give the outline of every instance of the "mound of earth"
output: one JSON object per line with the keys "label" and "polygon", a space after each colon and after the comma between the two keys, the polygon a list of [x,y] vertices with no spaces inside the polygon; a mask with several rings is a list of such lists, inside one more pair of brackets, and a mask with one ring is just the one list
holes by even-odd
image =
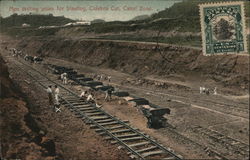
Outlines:
{"label": "mound of earth", "polygon": [[45,159],[47,160],[56,158],[55,150],[55,146],[53,141],[49,139],[40,132],[39,128],[34,121],[33,117],[31,116],[27,107],[27,104],[21,95],[21,93],[9,77],[8,69],[2,57],[0,57],[0,72],[1,94],[1,121],[0,125],[1,131],[1,149],[2,147],[1,156],[2,158],[13,159]]}

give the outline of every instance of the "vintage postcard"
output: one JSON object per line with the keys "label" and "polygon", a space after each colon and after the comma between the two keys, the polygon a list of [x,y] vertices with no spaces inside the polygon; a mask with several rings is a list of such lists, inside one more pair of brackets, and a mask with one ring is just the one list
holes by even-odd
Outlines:
{"label": "vintage postcard", "polygon": [[249,63],[249,49],[248,44],[250,36],[250,1],[204,0],[0,0],[0,160],[7,160],[182,160],[186,159],[195,160],[245,160],[249,159]]}
{"label": "vintage postcard", "polygon": [[247,45],[245,25],[245,21],[244,2],[215,2],[213,3],[201,4],[200,7],[201,25],[203,54],[206,55],[231,54],[247,54]]}

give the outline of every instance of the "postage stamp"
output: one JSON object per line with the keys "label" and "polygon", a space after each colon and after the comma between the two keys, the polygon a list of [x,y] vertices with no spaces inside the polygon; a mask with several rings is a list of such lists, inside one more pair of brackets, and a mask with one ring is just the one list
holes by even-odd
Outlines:
{"label": "postage stamp", "polygon": [[202,40],[203,54],[207,56],[211,55],[230,54],[247,54],[247,45],[245,23],[244,2],[236,1],[238,2],[227,2],[215,3],[201,4],[199,5],[200,9],[201,26]]}

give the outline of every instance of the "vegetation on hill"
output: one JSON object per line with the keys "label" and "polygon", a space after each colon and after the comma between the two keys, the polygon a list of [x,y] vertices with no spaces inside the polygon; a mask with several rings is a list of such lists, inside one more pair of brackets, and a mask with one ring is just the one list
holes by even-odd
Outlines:
{"label": "vegetation on hill", "polygon": [[67,18],[63,17],[65,16],[60,16],[56,17],[51,14],[47,15],[31,15],[33,14],[27,15],[20,15],[14,14],[10,16],[5,18],[1,18],[0,20],[1,27],[18,27],[22,26],[23,23],[29,24],[31,27],[48,26],[58,26],[66,24],[72,22],[74,22],[74,20]]}
{"label": "vegetation on hill", "polygon": [[105,20],[101,19],[95,19],[91,21],[91,24],[100,23],[105,23]]}
{"label": "vegetation on hill", "polygon": [[[108,32],[117,32],[134,31],[142,29],[154,30],[167,31],[165,32],[176,30],[174,31],[185,32],[200,32],[200,24],[199,9],[198,5],[201,3],[206,2],[208,1],[202,0],[199,1],[195,0],[185,0],[182,2],[176,3],[171,7],[159,12],[152,15],[147,18],[144,16],[139,16],[129,21],[125,22],[118,22],[120,21],[112,22],[107,22],[104,24],[91,26],[91,29],[87,30],[87,32],[105,33]],[[245,6],[246,16],[250,16],[250,2],[246,2]],[[247,23],[249,23],[249,19],[248,17]],[[212,0],[215,1],[217,0]]]}
{"label": "vegetation on hill", "polygon": [[150,16],[148,15],[141,15],[137,16],[130,20],[133,21],[144,20],[150,18]]}
{"label": "vegetation on hill", "polygon": [[[200,22],[199,9],[198,5],[204,2],[208,2],[207,0],[184,0],[181,2],[175,3],[174,5],[150,16],[144,15],[138,16],[129,21],[118,21],[106,22],[101,19],[96,19],[91,22],[91,25],[78,27],[76,26],[69,26],[72,27],[77,27],[77,29],[71,31],[76,35],[79,34],[84,34],[89,32],[98,34],[101,33],[112,33],[105,36],[99,36],[99,38],[104,39],[120,40],[143,41],[154,42],[158,41],[164,43],[169,43],[176,44],[197,46],[201,46],[201,38],[199,34],[200,30]],[[39,26],[58,26],[75,21],[62,16],[60,17],[55,17],[52,15],[17,15],[15,14],[11,16],[6,18],[0,18],[1,26],[1,30],[11,35],[16,36],[16,35],[23,36],[29,36],[33,35],[38,36],[47,36],[54,35],[62,28],[50,28],[38,29]],[[153,37],[132,35],[127,35],[126,32],[136,32],[141,30],[149,30],[156,33],[171,32],[179,33],[180,32],[192,32],[192,34],[185,35],[163,36],[160,34]],[[247,26],[249,26],[250,20],[249,16],[250,14],[250,1],[245,1],[245,8],[247,19]],[[19,27],[24,23],[31,24],[31,27],[23,28],[25,27]],[[209,2],[214,1],[219,1],[217,0],[210,0]]]}

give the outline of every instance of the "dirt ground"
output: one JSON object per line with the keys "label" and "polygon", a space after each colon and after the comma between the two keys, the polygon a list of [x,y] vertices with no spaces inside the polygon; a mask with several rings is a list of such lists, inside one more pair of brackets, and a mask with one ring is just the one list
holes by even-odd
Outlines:
{"label": "dirt ground", "polygon": [[[227,145],[215,140],[210,136],[206,136],[195,129],[198,126],[219,132],[228,137],[231,137],[239,141],[247,144],[249,149],[249,98],[247,77],[249,61],[245,61],[250,57],[239,57],[233,56],[229,59],[224,59],[220,56],[216,61],[222,60],[224,64],[219,64],[216,69],[218,71],[209,71],[209,63],[214,60],[214,56],[212,59],[199,57],[197,58],[205,64],[193,63],[194,72],[188,72],[182,73],[178,72],[174,72],[163,77],[158,74],[153,74],[153,69],[150,72],[140,70],[140,76],[136,73],[132,74],[131,70],[116,68],[112,69],[108,68],[103,65],[94,64],[88,65],[88,62],[83,63],[76,60],[73,55],[69,59],[66,53],[62,54],[62,59],[56,52],[58,51],[52,51],[48,48],[44,53],[54,57],[45,57],[45,63],[48,63],[72,67],[80,73],[84,73],[88,76],[93,76],[93,74],[112,75],[111,83],[103,81],[106,84],[110,84],[133,95],[146,98],[152,103],[164,107],[171,108],[171,114],[167,116],[169,127],[156,130],[146,128],[146,120],[137,108],[131,106],[120,99],[114,99],[108,103],[103,101],[103,95],[98,95],[98,102],[102,104],[104,109],[111,114],[125,120],[129,120],[133,127],[138,128],[153,137],[166,146],[174,150],[185,158],[190,159],[211,159],[215,158],[207,153],[208,148],[230,159],[246,159],[247,155],[241,155]],[[205,86],[211,88],[218,87],[218,95],[207,95],[199,93],[199,86]],[[201,74],[205,71],[213,72],[216,74]],[[37,68],[44,69],[40,64]],[[32,44],[29,44],[29,49],[32,49]],[[238,76],[232,76],[233,72]],[[76,133],[76,127],[72,134]],[[131,69],[137,68],[132,65]],[[218,79],[218,77],[223,78],[225,80]],[[33,49],[38,44],[34,44]],[[68,117],[74,119],[72,115]],[[185,56],[192,55],[191,51],[190,54]],[[147,72],[147,74],[142,73]]]}
{"label": "dirt ground", "polygon": [[[110,144],[97,134],[80,120],[74,117],[71,112],[63,108],[61,113],[56,113],[48,106],[47,95],[43,88],[34,83],[29,77],[21,72],[10,62],[7,63],[9,70],[11,79],[8,78],[8,74],[7,68],[3,65],[3,61],[1,61],[1,138],[1,158],[12,159],[48,159],[46,160],[53,159],[100,159],[100,160],[107,159],[117,159],[119,160],[130,159],[127,155],[125,151],[118,149],[118,146]],[[16,93],[19,87],[21,93]]]}

